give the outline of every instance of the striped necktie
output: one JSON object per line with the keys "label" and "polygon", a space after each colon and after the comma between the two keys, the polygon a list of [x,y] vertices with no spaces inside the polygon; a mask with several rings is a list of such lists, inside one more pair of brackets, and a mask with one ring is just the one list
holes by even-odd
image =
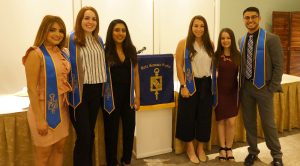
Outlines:
{"label": "striped necktie", "polygon": [[253,56],[253,35],[249,35],[249,39],[247,45],[247,51],[246,66],[246,71],[245,75],[247,79],[250,79],[252,76],[252,72]]}

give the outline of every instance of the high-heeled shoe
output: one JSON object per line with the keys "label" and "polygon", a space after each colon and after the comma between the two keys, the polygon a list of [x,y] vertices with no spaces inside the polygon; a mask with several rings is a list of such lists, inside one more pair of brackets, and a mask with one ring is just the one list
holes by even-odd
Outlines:
{"label": "high-heeled shoe", "polygon": [[[229,148],[225,147],[226,151],[226,156],[227,160],[231,162],[234,162],[235,160],[234,156],[232,155],[233,153],[232,152],[232,148]],[[228,151],[231,151],[231,156],[228,156],[228,152],[227,154]]]}
{"label": "high-heeled shoe", "polygon": [[199,164],[200,162],[198,158],[195,154],[191,155],[188,154],[188,152],[186,153],[188,158],[189,158],[190,162],[194,163],[195,164]]}
{"label": "high-heeled shoe", "polygon": [[[219,161],[223,162],[227,160],[227,153],[226,149],[227,151],[226,147],[220,147],[219,152],[219,158],[218,156]],[[224,151],[225,152],[225,156],[224,157],[221,153],[221,151]]]}

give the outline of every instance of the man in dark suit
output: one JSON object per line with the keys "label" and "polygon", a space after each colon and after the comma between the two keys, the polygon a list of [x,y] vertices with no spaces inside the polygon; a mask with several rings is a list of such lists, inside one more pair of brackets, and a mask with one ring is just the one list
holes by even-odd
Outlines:
{"label": "man in dark suit", "polygon": [[281,147],[278,137],[276,125],[274,120],[273,101],[273,92],[282,92],[281,82],[283,71],[283,53],[279,37],[277,35],[267,32],[258,25],[261,19],[259,11],[256,7],[249,7],[243,11],[243,19],[248,32],[239,42],[242,56],[241,71],[241,99],[244,123],[247,137],[247,141],[249,145],[248,149],[249,155],[245,158],[244,165],[251,166],[257,158],[259,151],[257,144],[257,125],[256,121],[257,117],[256,106],[258,105],[263,130],[267,147],[270,149],[273,160],[272,165],[277,166],[283,165]]}

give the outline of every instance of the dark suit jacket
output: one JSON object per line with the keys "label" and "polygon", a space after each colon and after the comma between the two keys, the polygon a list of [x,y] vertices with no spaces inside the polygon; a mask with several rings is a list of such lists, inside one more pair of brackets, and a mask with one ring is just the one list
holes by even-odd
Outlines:
{"label": "dark suit jacket", "polygon": [[[266,64],[265,68],[266,72],[266,85],[271,92],[282,92],[281,81],[283,73],[283,53],[281,44],[280,39],[277,35],[273,34],[274,33],[267,32],[266,35],[265,64]],[[246,49],[244,48],[242,53],[241,51],[242,59],[241,67],[243,73],[241,73],[242,81],[243,84],[245,78],[244,75],[246,65],[245,61],[246,57],[245,52]],[[247,43],[243,46],[247,48]],[[241,39],[239,39],[239,44],[240,46]],[[256,52],[254,52],[254,56],[256,56]]]}

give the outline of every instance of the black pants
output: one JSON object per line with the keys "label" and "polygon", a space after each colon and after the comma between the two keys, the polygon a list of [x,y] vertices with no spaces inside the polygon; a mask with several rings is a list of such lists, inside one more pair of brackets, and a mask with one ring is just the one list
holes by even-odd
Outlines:
{"label": "black pants", "polygon": [[183,98],[180,93],[179,100],[177,116],[176,133],[176,138],[186,142],[189,142],[196,138],[200,142],[207,142],[210,140],[211,128],[212,103],[211,82],[211,77],[205,77],[203,78],[195,78],[196,91],[193,95],[188,98]]}
{"label": "black pants", "polygon": [[119,84],[113,86],[114,102],[115,106],[115,110],[110,114],[103,109],[104,126],[105,136],[106,156],[107,166],[116,166],[118,163],[117,156],[118,138],[119,124],[120,118],[122,119],[123,135],[123,152],[121,162],[126,164],[130,164],[132,155],[133,143],[134,138],[135,122],[135,111],[130,108],[130,96],[129,85]]}
{"label": "black pants", "polygon": [[83,87],[82,101],[78,107],[74,110],[71,106],[70,109],[70,118],[73,125],[75,129],[77,137],[75,144],[73,155],[73,166],[92,166],[92,155],[94,143],[94,136],[95,138],[94,130],[96,122],[98,112],[101,104],[102,84],[84,84]]}

